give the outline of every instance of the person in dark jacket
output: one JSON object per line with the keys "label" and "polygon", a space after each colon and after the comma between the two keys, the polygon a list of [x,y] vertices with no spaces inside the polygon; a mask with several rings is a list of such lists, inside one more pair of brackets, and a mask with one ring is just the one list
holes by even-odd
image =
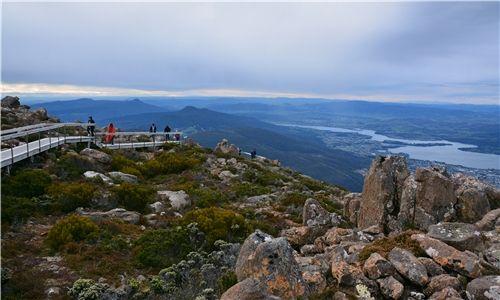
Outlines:
{"label": "person in dark jacket", "polygon": [[167,125],[164,129],[164,132],[168,134],[165,135],[166,140],[169,141],[170,139],[170,135],[167,133],[171,132],[171,128]]}
{"label": "person in dark jacket", "polygon": [[257,154],[256,149],[253,149],[251,152],[251,158],[254,159],[255,159]]}
{"label": "person in dark jacket", "polygon": [[93,116],[89,116],[87,129],[88,135],[89,135],[93,137],[95,134],[95,122],[92,117]]}
{"label": "person in dark jacket", "polygon": [[[156,126],[153,122],[149,129],[149,132],[152,133],[156,133]],[[155,141],[155,135],[152,135],[152,139],[154,143]]]}

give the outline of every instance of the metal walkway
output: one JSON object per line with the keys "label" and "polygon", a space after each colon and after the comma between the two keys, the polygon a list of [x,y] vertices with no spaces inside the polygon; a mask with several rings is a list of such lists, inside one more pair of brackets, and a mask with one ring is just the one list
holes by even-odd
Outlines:
{"label": "metal walkway", "polygon": [[[1,137],[2,141],[23,137],[27,140],[30,135],[38,134],[38,138],[34,141],[26,143],[7,149],[1,150],[1,168],[7,167],[15,163],[57,147],[64,144],[73,143],[82,143],[80,142],[93,143],[100,148],[117,149],[148,148],[160,146],[166,143],[180,143],[180,140],[162,140],[155,141],[156,136],[166,137],[166,133],[134,132],[115,132],[113,136],[147,136],[153,139],[153,141],[137,142],[117,142],[110,144],[104,144],[95,140],[101,139],[96,136],[105,136],[106,132],[95,132],[96,137],[78,135],[78,136],[59,135],[55,137],[41,137],[41,133],[46,132],[51,132],[63,127],[87,127],[87,123],[42,123],[38,124],[5,130],[1,130]],[[168,132],[169,137],[182,136],[182,132]]]}

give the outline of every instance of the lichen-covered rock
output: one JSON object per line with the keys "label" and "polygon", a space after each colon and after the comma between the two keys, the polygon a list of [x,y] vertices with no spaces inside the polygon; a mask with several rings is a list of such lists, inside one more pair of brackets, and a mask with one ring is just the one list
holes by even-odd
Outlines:
{"label": "lichen-covered rock", "polygon": [[464,275],[470,277],[475,278],[480,277],[483,271],[478,257],[472,253],[468,251],[463,252],[438,240],[423,234],[415,234],[410,237],[419,243],[420,247],[436,262],[440,265],[445,268],[451,269]]}
{"label": "lichen-covered rock", "polygon": [[463,300],[463,299],[457,291],[451,287],[445,287],[445,288],[432,294],[428,299],[431,300]]}
{"label": "lichen-covered rock", "polygon": [[91,179],[99,178],[104,182],[109,185],[113,185],[113,180],[107,176],[101,173],[93,171],[87,171],[82,175],[86,178]]}
{"label": "lichen-covered rock", "polygon": [[474,300],[491,300],[496,299],[494,300],[500,299],[500,276],[495,276],[486,276],[475,279],[468,283],[466,290],[467,295],[469,299]]}
{"label": "lichen-covered rock", "polygon": [[[445,170],[437,168],[417,168],[415,175],[415,181],[417,182],[415,206],[421,209],[421,214],[432,218],[433,223],[444,221],[446,221],[454,216],[454,206],[457,200],[454,191],[454,185]],[[425,229],[425,226],[429,225],[427,222],[421,223],[419,218],[415,215],[415,222],[419,228]]]}
{"label": "lichen-covered rock", "polygon": [[427,274],[432,277],[439,275],[446,273],[445,272],[442,267],[433,260],[433,259],[425,257],[418,257],[418,259],[425,267],[427,271]]}
{"label": "lichen-covered rock", "polygon": [[266,288],[268,293],[285,298],[293,298],[308,294],[307,286],[303,278],[298,264],[293,255],[293,249],[285,238],[273,238],[267,234],[257,231],[246,239],[240,250],[236,266],[236,274],[239,281],[243,280],[247,278],[253,278],[263,283]]}
{"label": "lichen-covered rock", "polygon": [[438,224],[429,226],[427,235],[433,238],[437,239],[446,243],[462,251],[468,250],[472,251],[485,249],[481,238],[480,233],[474,225],[465,223],[451,222],[444,222]]}
{"label": "lichen-covered rock", "polygon": [[112,178],[114,179],[128,183],[137,183],[138,181],[138,180],[137,176],[121,172],[113,171],[115,172],[108,172],[107,175]]}
{"label": "lichen-covered rock", "polygon": [[107,164],[111,162],[112,158],[110,155],[98,150],[93,149],[89,148],[84,148],[86,149],[81,150],[79,154],[94,160],[100,163]]}
{"label": "lichen-covered rock", "polygon": [[454,181],[456,188],[458,215],[459,219],[464,222],[471,223],[478,221],[491,209],[491,204],[496,203],[500,200],[500,190],[496,189],[496,188],[484,183],[473,177],[465,175],[461,173],[457,173],[452,176],[452,180]]}
{"label": "lichen-covered rock", "polygon": [[393,156],[385,157],[379,156],[374,159],[368,172],[365,178],[357,224],[359,228],[363,229],[374,225],[378,225],[384,227],[387,222],[388,215],[396,213],[401,197],[403,183],[409,174],[405,158],[400,156]]}
{"label": "lichen-covered rock", "polygon": [[94,220],[98,221],[104,219],[111,218],[120,219],[128,223],[134,224],[138,224],[140,220],[141,215],[137,212],[133,211],[128,211],[122,208],[116,208],[105,212],[97,211],[86,211],[80,208],[75,211],[80,215],[87,216]]}
{"label": "lichen-covered rock", "polygon": [[301,226],[299,227],[292,227],[285,229],[281,232],[280,236],[285,237],[289,241],[291,245],[300,246],[313,242],[316,237],[320,236],[323,232],[315,228],[307,226]]}
{"label": "lichen-covered rock", "polygon": [[414,175],[409,175],[405,180],[403,184],[400,204],[398,216],[398,220],[397,224],[398,228],[393,228],[396,230],[402,230],[407,225],[413,225],[415,222],[415,213],[416,197],[417,183]]}
{"label": "lichen-covered rock", "polygon": [[190,205],[191,203],[189,196],[186,192],[182,190],[178,191],[170,191],[166,190],[164,191],[157,191],[157,197],[158,201],[166,203],[170,203],[173,209],[177,210],[181,210],[186,207]]}
{"label": "lichen-covered rock", "polygon": [[393,265],[379,254],[375,252],[371,254],[369,258],[364,263],[363,269],[368,278],[372,279],[376,279],[382,277],[390,276],[396,274],[396,270]]}
{"label": "lichen-covered rock", "polygon": [[214,149],[214,152],[218,152],[224,154],[238,155],[239,151],[238,147],[235,146],[235,145],[228,143],[230,142],[226,139],[223,139],[222,141],[218,143]]}
{"label": "lichen-covered rock", "polygon": [[358,215],[360,207],[362,197],[362,193],[351,193],[344,196],[344,216],[346,216],[349,221],[353,224],[357,224]]}
{"label": "lichen-covered rock", "polygon": [[328,226],[331,224],[331,220],[330,213],[325,209],[321,205],[317,200],[310,198],[306,200],[306,201],[303,207],[302,217],[303,219],[303,224],[310,227],[321,226]]}
{"label": "lichen-covered rock", "polygon": [[389,277],[381,278],[382,279],[377,279],[377,283],[379,284],[380,288],[381,291],[384,296],[389,299],[399,299],[402,297],[404,290],[404,286],[397,280],[394,277],[390,276]]}
{"label": "lichen-covered rock", "polygon": [[457,291],[461,291],[462,287],[460,281],[455,277],[451,276],[447,274],[443,274],[431,278],[430,282],[429,283],[425,289],[424,292],[428,297],[436,292],[440,291],[447,287],[451,287]]}
{"label": "lichen-covered rock", "polygon": [[1,101],[1,107],[10,108],[18,108],[20,105],[19,97],[13,96],[5,96]]}
{"label": "lichen-covered rock", "polygon": [[165,206],[162,202],[158,201],[156,202],[149,205],[149,206],[151,210],[152,211],[156,213],[160,213],[165,211]]}
{"label": "lichen-covered rock", "polygon": [[419,260],[410,252],[406,250],[397,247],[392,249],[388,255],[389,260],[399,273],[409,280],[413,283],[422,286],[426,285],[428,281],[428,277],[427,272],[425,266],[421,264]]}
{"label": "lichen-covered rock", "polygon": [[248,278],[242,281],[241,281],[234,285],[230,288],[221,296],[221,300],[233,300],[237,299],[244,300],[278,300],[282,298],[280,298],[269,294],[264,284],[257,280],[253,278]]}
{"label": "lichen-covered rock", "polygon": [[482,217],[482,219],[475,223],[475,224],[478,229],[479,230],[484,231],[493,230],[495,227],[495,225],[500,217],[500,208],[493,210],[490,211]]}

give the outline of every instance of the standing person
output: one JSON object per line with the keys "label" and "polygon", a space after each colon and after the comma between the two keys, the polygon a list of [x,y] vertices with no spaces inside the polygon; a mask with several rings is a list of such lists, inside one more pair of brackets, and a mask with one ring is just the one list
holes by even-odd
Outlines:
{"label": "standing person", "polygon": [[105,137],[105,142],[108,143],[114,144],[114,140],[116,129],[113,123],[110,123],[107,128],[107,133]]}
{"label": "standing person", "polygon": [[93,116],[89,116],[87,130],[88,135],[89,135],[93,137],[95,134],[95,122],[92,117]]}
{"label": "standing person", "polygon": [[[153,122],[149,129],[149,132],[152,133],[156,133],[156,126]],[[153,143],[155,142],[155,135],[152,135]]]}
{"label": "standing person", "polygon": [[171,129],[167,124],[165,128],[164,127],[164,132],[168,134],[165,135],[166,141],[168,141],[170,140],[170,135],[167,133],[171,132]]}
{"label": "standing person", "polygon": [[255,159],[257,154],[256,149],[253,149],[251,152],[251,158],[254,159]]}
{"label": "standing person", "polygon": [[178,141],[180,141],[181,136],[180,133],[175,133],[174,137],[175,135],[175,140]]}

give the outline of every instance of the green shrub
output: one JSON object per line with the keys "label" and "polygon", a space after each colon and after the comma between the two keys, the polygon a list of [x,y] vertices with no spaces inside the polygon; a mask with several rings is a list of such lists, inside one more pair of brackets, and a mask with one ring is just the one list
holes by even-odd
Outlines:
{"label": "green shrub", "polygon": [[158,156],[154,159],[147,161],[143,166],[147,176],[153,177],[157,175],[165,174],[169,174],[180,173],[186,170],[192,169],[202,164],[202,158],[198,154],[194,155],[188,155],[185,153],[169,153],[163,153]]}
{"label": "green shrub", "polygon": [[240,242],[246,238],[249,233],[251,233],[251,227],[247,222],[243,216],[233,211],[216,207],[209,207],[211,208],[206,208],[189,211],[183,218],[183,223],[196,223],[198,227],[205,235],[208,247],[210,248],[216,240],[222,240],[230,242]]}
{"label": "green shrub", "polygon": [[284,197],[280,199],[280,204],[283,206],[287,207],[291,206],[298,207],[302,208],[307,198],[307,196],[305,195],[300,193],[294,192],[295,193],[290,193],[285,195]]}
{"label": "green shrub", "polygon": [[44,194],[46,189],[51,183],[52,181],[49,174],[46,171],[37,169],[25,169],[27,170],[22,170],[11,176],[3,177],[5,178],[2,183],[2,195],[9,195],[19,197],[24,197],[28,198],[40,196]]}
{"label": "green shrub", "polygon": [[56,208],[62,212],[66,212],[65,213],[73,211],[79,207],[91,207],[91,202],[95,195],[97,190],[95,186],[88,183],[55,183],[48,187],[47,192],[50,196],[54,199]]}
{"label": "green shrub", "polygon": [[106,288],[103,284],[97,283],[93,280],[89,279],[79,279],[74,282],[73,286],[69,289],[68,294],[70,296],[74,299],[81,300],[97,300],[102,298],[102,294],[105,292]]}
{"label": "green shrub", "polygon": [[83,241],[90,238],[95,237],[99,230],[98,226],[88,218],[76,215],[71,215],[67,217],[58,221],[50,230],[46,238],[46,242],[50,248],[54,251],[58,251],[65,245],[72,242],[78,242]]}
{"label": "green shrub", "polygon": [[119,186],[116,186],[111,189],[114,197],[118,204],[128,210],[136,211],[141,213],[145,212],[147,205],[153,201],[154,197],[154,190],[147,186],[136,184],[124,183]]}
{"label": "green shrub", "polygon": [[136,260],[143,266],[155,268],[155,269],[167,267],[182,260],[189,253],[196,250],[202,245],[202,241],[197,239],[199,232],[195,226],[176,226],[172,228],[153,230],[147,232],[136,241],[134,251]]}
{"label": "green shrub", "polygon": [[238,282],[237,277],[235,273],[231,271],[228,271],[218,278],[217,285],[219,293],[220,294],[224,293],[225,291],[234,285]]}
{"label": "green shrub", "polygon": [[189,194],[194,200],[197,207],[201,208],[205,208],[213,206],[218,206],[228,201],[227,196],[221,192],[210,188],[204,187],[200,188],[189,189]]}
{"label": "green shrub", "polygon": [[112,169],[115,170],[120,171],[124,168],[126,167],[130,167],[134,168],[136,165],[134,161],[128,158],[121,154],[117,154],[113,153],[111,164]]}
{"label": "green shrub", "polygon": [[120,169],[121,172],[129,174],[134,175],[140,178],[143,177],[142,173],[138,168],[130,166],[127,166]]}
{"label": "green shrub", "polygon": [[232,186],[232,190],[238,198],[248,196],[255,196],[260,195],[267,194],[271,192],[271,190],[269,187],[265,187],[250,183],[245,182],[243,183],[239,183],[235,184]]}
{"label": "green shrub", "polygon": [[65,180],[76,179],[80,178],[85,171],[89,170],[93,170],[96,168],[91,161],[77,154],[72,153],[65,154],[57,160],[55,165],[53,168],[53,172],[60,178]]}
{"label": "green shrub", "polygon": [[37,206],[35,202],[31,199],[19,197],[8,196],[4,196],[1,200],[1,205],[2,213],[1,217],[2,219],[2,223],[4,222],[12,224],[13,223],[21,223],[25,221],[30,217],[37,213]]}

